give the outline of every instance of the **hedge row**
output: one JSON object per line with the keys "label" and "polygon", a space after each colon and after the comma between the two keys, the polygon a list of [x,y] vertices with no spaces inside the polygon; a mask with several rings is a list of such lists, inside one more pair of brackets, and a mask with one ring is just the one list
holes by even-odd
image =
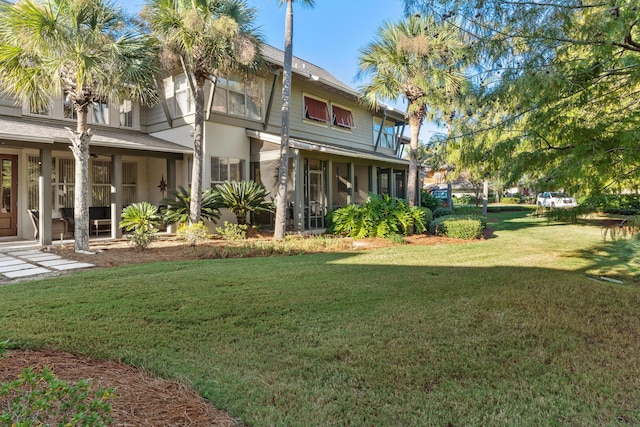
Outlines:
{"label": "hedge row", "polygon": [[449,215],[437,218],[432,221],[430,225],[430,230],[431,234],[450,237],[470,240],[480,238],[484,229],[486,226],[486,218],[481,216],[465,215]]}

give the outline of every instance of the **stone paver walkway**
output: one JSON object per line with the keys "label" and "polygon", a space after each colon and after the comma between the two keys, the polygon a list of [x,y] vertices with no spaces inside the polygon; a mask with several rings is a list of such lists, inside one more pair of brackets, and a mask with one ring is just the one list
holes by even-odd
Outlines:
{"label": "stone paver walkway", "polygon": [[32,276],[49,273],[53,271],[62,271],[94,267],[93,264],[79,262],[71,260],[67,260],[55,254],[35,250],[28,250],[16,251],[5,253],[0,253],[0,274],[6,278],[13,279]]}

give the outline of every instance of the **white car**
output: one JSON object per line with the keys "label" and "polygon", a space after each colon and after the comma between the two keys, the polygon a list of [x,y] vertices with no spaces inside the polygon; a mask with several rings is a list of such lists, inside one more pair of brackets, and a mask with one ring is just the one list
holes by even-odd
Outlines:
{"label": "white car", "polygon": [[559,192],[543,192],[538,195],[537,200],[537,205],[542,207],[563,208],[570,207],[574,207],[578,205],[576,199]]}

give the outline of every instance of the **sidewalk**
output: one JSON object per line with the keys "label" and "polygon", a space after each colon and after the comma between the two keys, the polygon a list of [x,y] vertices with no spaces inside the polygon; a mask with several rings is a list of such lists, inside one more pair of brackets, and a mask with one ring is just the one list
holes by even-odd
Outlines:
{"label": "sidewalk", "polygon": [[25,250],[12,250],[8,252],[0,252],[0,274],[3,278],[10,279],[24,278],[57,272],[95,267],[89,263],[84,263],[65,259],[58,255],[36,249],[27,249]]}

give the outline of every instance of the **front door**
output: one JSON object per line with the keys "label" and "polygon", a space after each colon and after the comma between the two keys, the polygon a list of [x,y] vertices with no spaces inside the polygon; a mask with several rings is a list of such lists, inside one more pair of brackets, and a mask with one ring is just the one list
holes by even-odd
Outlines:
{"label": "front door", "polygon": [[0,190],[0,236],[17,236],[17,156],[0,154],[1,183]]}

